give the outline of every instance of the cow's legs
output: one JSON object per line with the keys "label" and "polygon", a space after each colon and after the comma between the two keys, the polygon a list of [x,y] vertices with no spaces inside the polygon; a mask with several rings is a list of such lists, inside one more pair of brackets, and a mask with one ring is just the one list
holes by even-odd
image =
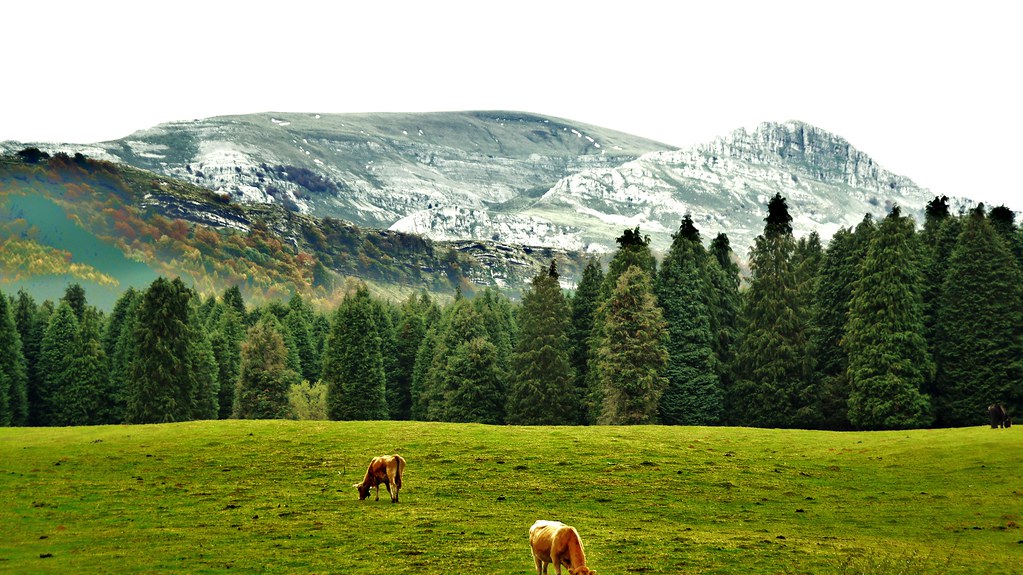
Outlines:
{"label": "cow's legs", "polygon": [[537,556],[535,552],[533,552],[533,556],[537,575],[546,575],[547,569],[547,564],[543,562],[541,558]]}

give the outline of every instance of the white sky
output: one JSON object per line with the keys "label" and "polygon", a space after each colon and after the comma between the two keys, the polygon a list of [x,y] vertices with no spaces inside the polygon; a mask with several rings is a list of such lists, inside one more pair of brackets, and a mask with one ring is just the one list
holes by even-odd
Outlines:
{"label": "white sky", "polygon": [[180,0],[176,2],[53,1],[5,3],[0,18],[0,47],[4,54],[0,87],[0,140],[93,142],[118,138],[165,121],[267,111],[320,113],[512,110],[546,114],[610,128],[680,146],[709,141],[740,127],[752,128],[762,121],[802,120],[838,134],[893,172],[905,175],[936,194],[958,195],[1023,211],[1023,186],[1018,178],[1023,122],[1021,10],[1008,0],[953,3],[858,0],[851,2],[629,0],[614,2],[564,0],[365,2],[292,0],[278,3]]}

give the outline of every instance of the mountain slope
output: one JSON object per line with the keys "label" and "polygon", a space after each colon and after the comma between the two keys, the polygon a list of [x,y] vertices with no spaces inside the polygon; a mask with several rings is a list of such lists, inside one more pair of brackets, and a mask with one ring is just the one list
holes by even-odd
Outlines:
{"label": "mountain slope", "polygon": [[797,235],[817,229],[826,240],[838,227],[855,225],[867,212],[879,217],[894,203],[918,217],[931,195],[908,179],[888,172],[841,137],[800,122],[766,123],[751,131],[740,129],[711,143],[680,149],[621,133],[556,118],[516,112],[463,112],[423,114],[255,114],[164,124],[117,141],[87,146],[40,146],[53,150],[80,151],[179,178],[244,201],[278,204],[296,213],[342,218],[363,226],[422,235],[435,240],[489,242],[601,253],[611,251],[623,229],[639,226],[658,251],[666,249],[683,215],[691,214],[707,241],[719,232],[726,232],[740,258],[762,229],[766,200],[778,192],[788,199]]}
{"label": "mountain slope", "polygon": [[469,241],[440,243],[401,232],[365,229],[335,218],[318,219],[271,204],[238,204],[221,194],[128,166],[76,156],[0,155],[0,285],[6,291],[26,288],[39,298],[57,299],[68,282],[82,283],[93,302],[107,309],[128,286],[144,287],[159,274],[182,277],[206,296],[236,285],[253,301],[284,298],[295,291],[329,305],[344,293],[346,277],[367,280],[375,291],[394,295],[415,290],[435,291],[449,297],[457,287],[468,293],[482,286],[507,287],[512,294],[555,257],[568,278],[579,272],[580,259],[570,254]]}

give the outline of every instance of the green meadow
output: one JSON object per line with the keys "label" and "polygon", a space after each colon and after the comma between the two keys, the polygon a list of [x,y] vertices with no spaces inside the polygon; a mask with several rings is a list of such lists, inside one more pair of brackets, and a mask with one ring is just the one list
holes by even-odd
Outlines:
{"label": "green meadow", "polygon": [[[577,527],[585,544],[589,566],[603,575],[633,573],[739,574],[1006,574],[1023,572],[1023,481],[1019,475],[1023,444],[1019,431],[985,428],[851,433],[699,427],[513,427],[405,422],[229,421],[161,425],[0,429],[0,573],[532,573],[526,532],[535,519],[558,519]],[[352,484],[360,481],[371,456],[399,452],[408,462],[400,503],[358,499]]]}

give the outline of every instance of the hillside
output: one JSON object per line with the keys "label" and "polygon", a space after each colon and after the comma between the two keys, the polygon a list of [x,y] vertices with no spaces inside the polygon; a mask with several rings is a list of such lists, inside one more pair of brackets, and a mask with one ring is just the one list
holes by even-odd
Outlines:
{"label": "hillside", "polygon": [[838,227],[856,224],[868,212],[880,218],[894,202],[918,217],[931,195],[907,178],[889,172],[841,137],[801,122],[765,123],[750,132],[741,128],[712,142],[684,149],[569,120],[518,112],[463,112],[423,114],[253,114],[163,124],[116,141],[87,145],[39,144],[43,148],[122,162],[231,195],[234,201],[272,203],[301,214],[345,219],[361,226],[414,233],[436,240],[473,240],[596,252],[611,252],[622,230],[639,225],[657,250],[665,250],[685,213],[691,214],[707,241],[721,231],[727,233],[736,252],[742,257],[761,229],[766,200],[778,192],[788,198],[797,236],[817,229],[826,240]]}
{"label": "hillside", "polygon": [[227,195],[123,165],[62,154],[51,157],[0,156],[0,285],[6,292],[26,288],[40,298],[57,299],[70,281],[82,284],[100,307],[108,307],[128,286],[143,287],[158,275],[180,276],[207,296],[237,284],[253,302],[285,297],[297,291],[321,303],[336,302],[344,290],[347,277],[368,281],[375,292],[393,295],[421,290],[436,291],[449,297],[458,287],[467,293],[485,286],[504,287],[514,292],[556,257],[568,275],[579,271],[578,257],[543,249],[530,250],[481,242],[440,243],[401,232],[366,229],[336,218],[316,218],[291,211],[275,204],[237,204]]}
{"label": "hillside", "polygon": [[[382,564],[393,573],[531,573],[527,529],[537,518],[559,519],[576,527],[583,539],[589,566],[599,573],[684,573],[696,575],[827,574],[1007,575],[1018,572],[1022,517],[1016,472],[1023,446],[1012,430],[962,429],[841,433],[708,427],[515,427],[397,422],[228,421],[160,425],[0,429],[0,490],[8,496],[0,512],[0,571],[19,573],[199,572],[206,573],[380,573]],[[358,499],[351,485],[360,480],[372,455],[400,452],[408,463],[399,503]]]}

